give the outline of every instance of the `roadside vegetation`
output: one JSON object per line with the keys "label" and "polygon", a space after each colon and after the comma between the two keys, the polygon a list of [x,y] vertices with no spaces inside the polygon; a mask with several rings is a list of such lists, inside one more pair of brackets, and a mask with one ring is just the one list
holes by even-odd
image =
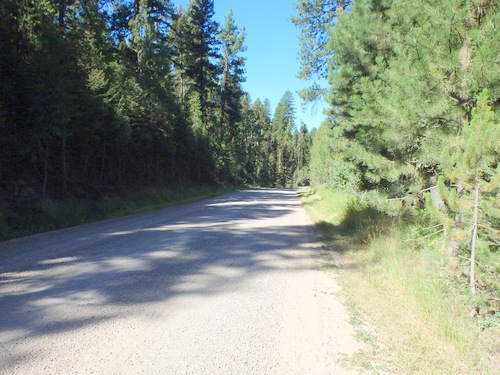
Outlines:
{"label": "roadside vegetation", "polygon": [[469,288],[466,260],[461,258],[450,259],[442,245],[443,234],[423,235],[433,229],[422,229],[427,221],[426,213],[403,212],[399,217],[388,216],[353,195],[332,191],[323,185],[299,192],[306,209],[318,226],[329,248],[324,253],[326,268],[337,274],[343,289],[343,296],[351,313],[351,322],[356,328],[358,338],[369,344],[369,349],[344,360],[348,366],[362,367],[377,373],[381,371],[397,374],[447,375],[452,374],[496,374],[500,363],[500,315],[498,311],[498,266],[500,258],[497,254],[487,262],[482,258],[483,268],[489,269],[490,278],[485,276],[480,289],[472,294]]}
{"label": "roadside vegetation", "polygon": [[494,374],[500,370],[500,186],[500,28],[500,4],[490,0],[459,1],[455,0],[420,1],[388,0],[297,0],[297,16],[291,20],[299,28],[302,45],[300,77],[312,81],[312,86],[301,93],[304,101],[313,102],[322,97],[329,105],[326,119],[314,135],[309,166],[312,191],[303,194],[303,200],[332,248],[329,263],[336,262],[349,306],[375,331],[362,328],[358,336],[378,342],[373,351],[352,359],[368,367],[385,358],[393,374]]}
{"label": "roadside vegetation", "polygon": [[76,225],[138,213],[207,198],[235,190],[238,188],[227,188],[220,186],[203,185],[184,189],[162,189],[156,188],[144,189],[133,192],[127,191],[115,191],[111,194],[103,195],[99,198],[55,200],[20,199],[4,199],[1,206],[0,227],[0,241],[46,231],[70,227]]}

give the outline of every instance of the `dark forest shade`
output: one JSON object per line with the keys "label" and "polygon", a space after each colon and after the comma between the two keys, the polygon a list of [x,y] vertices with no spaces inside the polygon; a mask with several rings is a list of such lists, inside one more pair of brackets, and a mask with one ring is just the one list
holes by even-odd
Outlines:
{"label": "dark forest shade", "polygon": [[222,29],[213,19],[213,0],[192,0],[187,10],[175,9],[169,0],[78,1],[33,1],[5,0],[0,7],[0,179],[3,196],[19,195],[19,186],[27,186],[31,194],[40,197],[61,198],[81,194],[95,186],[174,186],[207,183],[244,183],[278,185],[270,176],[270,110],[257,101],[254,106],[240,84],[245,81],[244,32],[235,25],[230,13]]}

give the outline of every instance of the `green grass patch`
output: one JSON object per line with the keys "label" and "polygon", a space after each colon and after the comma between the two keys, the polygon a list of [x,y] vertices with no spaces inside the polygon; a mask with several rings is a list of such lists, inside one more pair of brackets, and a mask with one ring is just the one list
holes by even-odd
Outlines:
{"label": "green grass patch", "polygon": [[[450,265],[454,261],[446,258],[438,237],[430,237],[423,241],[417,241],[413,239],[419,218],[410,216],[396,219],[387,216],[360,202],[358,198],[340,193],[331,193],[324,185],[300,193],[303,204],[320,229],[325,240],[341,263],[335,269],[329,260],[328,267],[338,273],[352,321],[359,341],[371,344],[373,349],[358,353],[350,359],[350,363],[369,364],[371,370],[387,366],[392,373],[418,375],[481,374],[496,375],[500,369],[500,343],[497,316],[469,317],[472,298],[465,286],[454,280]],[[376,333],[365,329],[362,322],[366,322]]]}
{"label": "green grass patch", "polygon": [[207,198],[239,189],[216,186],[203,185],[180,190],[160,188],[152,188],[135,191],[120,191],[98,199],[79,199],[73,198],[62,201],[48,200],[29,200],[7,199],[0,203],[0,241],[42,232],[64,228],[86,223],[98,221],[157,209]]}

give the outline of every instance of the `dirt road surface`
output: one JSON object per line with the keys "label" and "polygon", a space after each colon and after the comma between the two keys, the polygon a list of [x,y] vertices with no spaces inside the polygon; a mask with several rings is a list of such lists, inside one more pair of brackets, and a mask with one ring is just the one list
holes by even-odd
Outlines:
{"label": "dirt road surface", "polygon": [[320,270],[320,253],[322,245],[293,190],[247,190],[189,204],[11,241],[0,243],[0,374],[7,374],[353,374],[339,364],[342,358],[358,350],[345,308],[334,295],[338,288],[334,279]]}

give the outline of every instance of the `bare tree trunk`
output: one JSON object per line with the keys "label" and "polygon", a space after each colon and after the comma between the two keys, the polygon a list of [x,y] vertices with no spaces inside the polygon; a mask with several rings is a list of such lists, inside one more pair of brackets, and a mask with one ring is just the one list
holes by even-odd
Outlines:
{"label": "bare tree trunk", "polygon": [[435,208],[442,212],[444,212],[446,207],[444,202],[439,191],[439,190],[438,186],[433,186],[429,188],[432,203]]}
{"label": "bare tree trunk", "polygon": [[475,190],[474,210],[473,219],[473,231],[471,243],[471,247],[470,270],[470,289],[471,293],[475,293],[476,289],[475,284],[475,255],[477,232],[478,225],[479,197],[479,184],[476,177]]}
{"label": "bare tree trunk", "polygon": [[181,105],[184,110],[185,100],[185,87],[184,80],[184,76],[181,72],[180,77],[180,91]]}

